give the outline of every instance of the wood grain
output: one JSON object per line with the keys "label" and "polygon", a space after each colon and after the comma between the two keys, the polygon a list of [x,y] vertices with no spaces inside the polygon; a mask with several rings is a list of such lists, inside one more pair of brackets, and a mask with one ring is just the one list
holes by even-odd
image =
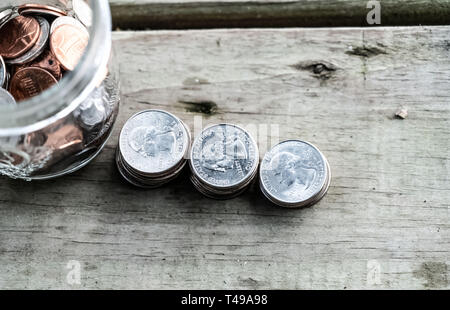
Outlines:
{"label": "wood grain", "polygon": [[[123,29],[169,29],[247,27],[316,27],[347,26],[369,26],[367,22],[367,15],[371,9],[366,8],[368,1],[362,0],[194,0],[110,0],[115,27]],[[381,0],[381,26],[417,25],[447,25],[450,20],[450,0]]]}
{"label": "wood grain", "polygon": [[[198,31],[115,32],[115,56],[121,67],[123,101],[117,125],[107,147],[93,163],[75,174],[53,181],[28,183],[0,178],[0,288],[59,288],[262,289],[449,288],[450,227],[449,223],[450,181],[450,92],[449,26],[416,28],[358,29],[223,30]],[[114,153],[120,128],[133,113],[150,108],[160,108],[175,113],[192,127],[201,118],[204,125],[220,122],[267,125],[269,141],[278,134],[280,139],[301,138],[317,145],[329,159],[334,177],[328,195],[316,206],[301,210],[285,210],[272,206],[255,186],[239,198],[227,201],[213,201],[203,197],[188,183],[188,171],[168,186],[152,191],[137,190],[122,181],[114,165]],[[66,281],[69,260],[81,262],[81,285],[70,286]],[[409,116],[404,121],[393,117],[400,105],[408,108]]]}

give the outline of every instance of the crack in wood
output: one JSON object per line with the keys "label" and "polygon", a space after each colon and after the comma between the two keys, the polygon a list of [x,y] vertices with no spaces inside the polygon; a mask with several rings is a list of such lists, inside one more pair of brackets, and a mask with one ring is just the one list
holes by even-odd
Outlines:
{"label": "crack in wood", "polygon": [[388,54],[383,45],[381,44],[376,44],[379,46],[372,46],[363,44],[365,45],[361,46],[351,47],[350,50],[345,53],[349,55],[364,57],[366,58],[373,57],[379,55],[384,55]]}

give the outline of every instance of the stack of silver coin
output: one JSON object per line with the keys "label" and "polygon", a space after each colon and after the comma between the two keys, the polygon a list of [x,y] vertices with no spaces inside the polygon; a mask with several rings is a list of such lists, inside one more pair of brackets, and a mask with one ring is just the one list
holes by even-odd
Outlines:
{"label": "stack of silver coin", "polygon": [[227,199],[235,197],[242,193],[254,179],[257,174],[259,162],[259,153],[257,144],[250,134],[242,128],[235,125],[227,124],[218,124],[206,128],[195,140],[192,147],[190,155],[191,180],[197,190],[209,198],[218,199]]}
{"label": "stack of silver coin", "polygon": [[291,208],[298,208],[310,206],[320,201],[326,194],[330,185],[331,179],[331,173],[329,164],[327,160],[317,147],[307,142],[296,140],[290,140],[281,143],[276,146],[265,155],[260,167],[260,187],[265,196],[273,203],[282,207]]}
{"label": "stack of silver coin", "polygon": [[119,172],[129,183],[142,188],[154,188],[159,187],[169,182],[177,177],[181,172],[187,161],[187,157],[191,140],[191,135],[188,127],[177,117],[167,112],[159,110],[146,110],[132,116],[125,124],[120,134],[119,143],[116,155],[116,161]]}

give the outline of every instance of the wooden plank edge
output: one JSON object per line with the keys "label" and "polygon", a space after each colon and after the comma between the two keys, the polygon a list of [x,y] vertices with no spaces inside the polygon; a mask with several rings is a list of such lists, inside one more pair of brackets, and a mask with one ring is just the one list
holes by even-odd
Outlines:
{"label": "wooden plank edge", "polygon": [[[367,23],[367,15],[369,11],[366,1],[351,2],[337,6],[324,3],[320,5],[316,2],[270,2],[258,3],[245,1],[228,3],[219,2],[203,3],[198,2],[186,3],[161,3],[133,4],[111,3],[114,28],[135,30],[154,29],[197,29],[220,28],[249,28],[253,27],[264,28],[289,27],[363,27],[372,26]],[[447,25],[450,21],[450,1],[431,2],[425,5],[413,1],[396,3],[390,2],[382,4],[381,17],[381,26]]]}

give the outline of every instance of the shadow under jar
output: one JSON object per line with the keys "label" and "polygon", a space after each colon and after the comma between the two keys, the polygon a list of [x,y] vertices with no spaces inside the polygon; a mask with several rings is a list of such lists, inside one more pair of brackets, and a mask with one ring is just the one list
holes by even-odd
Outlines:
{"label": "shadow under jar", "polygon": [[[112,60],[111,18],[108,0],[38,0],[18,1],[2,0],[0,7],[0,33],[11,37],[7,44],[23,36],[23,28],[31,29],[23,41],[31,46],[24,46],[25,53],[16,46],[14,51],[8,50],[4,43],[0,48],[0,84],[3,68],[5,80],[0,90],[0,174],[14,178],[29,180],[48,179],[74,172],[89,163],[103,148],[110,135],[117,116],[119,106],[118,67]],[[6,24],[19,15],[15,22],[22,23],[21,30],[14,24]],[[86,41],[84,46],[77,40],[77,36]],[[34,53],[41,54],[34,58],[29,55]],[[68,19],[57,19],[67,14]],[[35,35],[33,29],[39,29],[39,33]],[[48,31],[48,38],[43,37]]]}

